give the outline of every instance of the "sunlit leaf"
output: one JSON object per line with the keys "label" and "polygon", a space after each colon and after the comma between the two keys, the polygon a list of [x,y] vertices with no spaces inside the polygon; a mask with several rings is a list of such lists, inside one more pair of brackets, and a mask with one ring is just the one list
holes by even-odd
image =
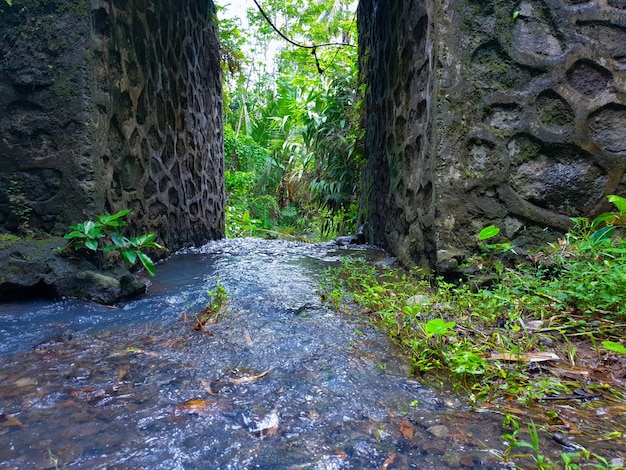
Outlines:
{"label": "sunlit leaf", "polygon": [[607,198],[610,202],[614,204],[618,210],[620,214],[626,214],[626,198],[620,196],[614,195],[608,195]]}
{"label": "sunlit leaf", "polygon": [[491,225],[484,228],[479,232],[478,239],[481,241],[492,238],[499,234],[500,230],[501,229],[493,225]]}
{"label": "sunlit leaf", "polygon": [[425,331],[428,336],[439,335],[447,334],[449,330],[455,326],[455,322],[449,321],[451,322],[446,322],[439,318],[428,321],[425,325]]}
{"label": "sunlit leaf", "polygon": [[625,347],[619,343],[618,343],[606,340],[608,341],[603,341],[602,344],[605,349],[609,351],[616,352],[620,354],[626,354],[626,347]]}

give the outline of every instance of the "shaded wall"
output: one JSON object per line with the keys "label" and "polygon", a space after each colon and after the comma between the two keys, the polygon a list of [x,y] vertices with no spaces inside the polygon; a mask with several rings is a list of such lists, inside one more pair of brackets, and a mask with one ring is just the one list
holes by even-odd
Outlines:
{"label": "shaded wall", "polygon": [[68,226],[99,214],[132,209],[130,233],[154,231],[171,250],[224,235],[223,147],[221,113],[221,86],[214,6],[211,1],[101,0],[15,1],[0,14],[0,163],[0,226],[6,230],[27,229],[65,234]]}
{"label": "shaded wall", "polygon": [[358,13],[363,80],[366,85],[366,151],[369,159],[365,177],[365,213],[370,239],[391,249],[406,263],[439,262],[443,270],[455,266],[440,261],[475,250],[479,230],[493,222],[511,239],[536,238],[545,228],[566,231],[572,216],[591,216],[612,208],[606,201],[606,194],[626,194],[626,5],[623,1],[529,0],[513,3],[501,0],[400,1],[361,0]]}

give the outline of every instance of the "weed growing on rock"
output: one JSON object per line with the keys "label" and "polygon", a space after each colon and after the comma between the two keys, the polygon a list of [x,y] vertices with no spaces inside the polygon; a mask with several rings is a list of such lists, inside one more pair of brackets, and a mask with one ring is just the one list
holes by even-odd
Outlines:
{"label": "weed growing on rock", "polygon": [[96,262],[101,269],[104,265],[104,254],[115,251],[119,252],[123,260],[133,266],[139,260],[149,274],[154,277],[155,271],[154,262],[144,251],[151,249],[164,250],[165,248],[154,241],[155,234],[151,233],[129,238],[120,235],[119,230],[125,226],[126,222],[122,219],[132,211],[123,210],[113,215],[98,215],[96,221],[89,220],[69,227],[73,230],[64,236],[69,241],[62,253],[67,254],[69,250],[74,249],[74,251],[85,249],[95,254]]}

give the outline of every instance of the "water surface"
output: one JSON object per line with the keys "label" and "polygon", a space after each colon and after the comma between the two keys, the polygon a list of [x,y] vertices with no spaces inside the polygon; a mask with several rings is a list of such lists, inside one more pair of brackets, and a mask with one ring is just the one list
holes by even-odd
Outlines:
{"label": "water surface", "polygon": [[[0,468],[315,469],[502,468],[490,449],[500,447],[500,418],[468,412],[456,399],[425,387],[408,375],[408,362],[384,336],[370,327],[358,312],[333,312],[321,303],[317,289],[325,270],[349,253],[331,244],[308,244],[249,239],[214,242],[202,248],[177,254],[157,266],[157,275],[145,297],[110,308],[72,300],[2,304],[0,310]],[[208,291],[221,284],[231,296],[220,323],[209,325],[209,332],[193,331],[193,318],[209,301]]]}

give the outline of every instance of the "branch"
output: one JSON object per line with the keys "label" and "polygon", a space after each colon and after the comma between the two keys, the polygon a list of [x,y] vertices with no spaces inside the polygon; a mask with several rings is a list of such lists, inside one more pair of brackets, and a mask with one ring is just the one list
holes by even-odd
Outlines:
{"label": "branch", "polygon": [[258,0],[253,0],[255,4],[264,18],[273,29],[278,34],[285,40],[289,43],[297,47],[308,49],[312,49],[312,54],[313,54],[317,57],[315,52],[316,48],[321,47],[333,46],[342,47],[356,47],[352,44],[346,43],[340,43],[336,42],[311,45],[307,45],[298,43],[288,37],[283,33],[276,27],[262,8],[257,1]]}

